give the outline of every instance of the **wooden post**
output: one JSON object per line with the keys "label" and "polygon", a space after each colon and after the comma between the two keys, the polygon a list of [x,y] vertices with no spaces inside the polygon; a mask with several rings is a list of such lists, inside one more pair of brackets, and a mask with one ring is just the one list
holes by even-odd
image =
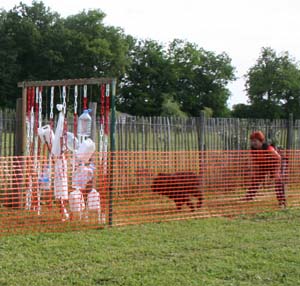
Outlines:
{"label": "wooden post", "polygon": [[171,130],[170,123],[170,119],[171,118],[167,117],[167,130],[168,146],[168,151],[169,151],[173,150],[171,148]]}
{"label": "wooden post", "polygon": [[293,141],[294,133],[293,135],[294,128],[293,119],[293,115],[291,112],[289,115],[288,125],[287,142],[287,149],[290,150],[293,148]]}
{"label": "wooden post", "polygon": [[204,111],[201,111],[200,116],[198,123],[199,125],[197,129],[198,131],[198,150],[200,151],[204,151],[205,147],[205,115]]}
{"label": "wooden post", "polygon": [[21,123],[22,133],[22,146],[21,144],[22,152],[23,157],[26,153],[26,146],[27,142],[26,133],[26,117],[27,93],[27,87],[23,87],[22,92],[22,119]]}
{"label": "wooden post", "polygon": [[6,156],[7,156],[7,128],[8,130],[7,124],[8,126],[7,113],[8,115],[7,109],[4,109],[3,124],[3,132],[4,130],[3,135],[4,139],[3,142],[3,155]]}
{"label": "wooden post", "polygon": [[138,117],[134,116],[131,121],[132,131],[133,147],[133,151],[138,151],[136,139],[137,138],[137,134],[135,133],[137,133],[136,126],[137,118]]}
{"label": "wooden post", "polygon": [[198,124],[199,124],[197,129],[198,135],[198,147],[199,167],[199,173],[201,181],[201,189],[204,190],[205,183],[204,180],[204,166],[205,154],[204,156],[205,144],[204,142],[205,138],[205,115],[204,111],[201,111],[200,116],[200,117],[198,120]]}
{"label": "wooden post", "polygon": [[144,118],[142,115],[141,120],[142,129],[141,127],[142,136],[142,146],[141,150],[144,151],[146,150],[145,145],[145,125]]}
{"label": "wooden post", "polygon": [[240,130],[241,132],[240,127],[240,120],[238,117],[236,120],[235,118],[236,128],[236,146],[237,150],[241,150],[241,137]]}
{"label": "wooden post", "polygon": [[14,156],[22,156],[23,154],[23,129],[22,131],[23,125],[22,126],[23,120],[23,113],[22,115],[23,107],[23,100],[22,98],[18,98],[17,100],[16,107],[16,119],[15,117],[16,122],[15,129],[16,127],[15,134],[15,141],[14,143],[15,147],[14,152]]}
{"label": "wooden post", "polygon": [[116,80],[113,80],[112,83],[111,104],[111,115],[110,136],[110,176],[109,197],[109,226],[113,226],[113,202],[114,184],[113,186],[114,178],[114,167],[115,149],[116,151],[115,144],[115,132],[116,118],[115,111],[116,113],[115,106],[116,86]]}
{"label": "wooden post", "polygon": [[0,110],[0,156],[4,155],[2,153],[3,145],[2,147],[3,137],[3,110]]}
{"label": "wooden post", "polygon": [[15,134],[16,128],[15,113],[13,110],[10,115],[10,129],[9,136],[10,152],[10,156],[14,156],[15,150]]}

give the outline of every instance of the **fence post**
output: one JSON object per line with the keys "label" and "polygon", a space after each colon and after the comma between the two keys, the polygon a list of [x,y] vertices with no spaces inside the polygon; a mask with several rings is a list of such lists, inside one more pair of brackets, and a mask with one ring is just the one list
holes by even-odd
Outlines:
{"label": "fence post", "polygon": [[198,131],[198,150],[200,151],[204,151],[205,149],[205,112],[203,111],[201,111],[199,121],[199,125],[197,129]]}
{"label": "fence post", "polygon": [[293,113],[290,113],[289,115],[288,124],[287,141],[287,149],[290,150],[293,148],[293,143],[294,133],[293,135],[294,130],[293,117]]}
{"label": "fence post", "polygon": [[111,115],[110,136],[110,169],[109,167],[110,172],[109,177],[110,177],[109,192],[109,226],[112,226],[113,222],[113,191],[114,171],[114,165],[115,149],[116,151],[115,144],[115,129],[116,125],[115,106],[116,85],[116,81],[115,78],[112,82],[111,104]]}
{"label": "fence post", "polygon": [[23,154],[23,142],[22,138],[23,134],[22,125],[22,121],[23,117],[22,112],[22,106],[23,102],[22,98],[18,98],[16,104],[16,113],[15,118],[16,116],[16,122],[15,129],[16,127],[15,134],[15,141],[14,143],[15,147],[14,152],[14,156],[22,156]]}
{"label": "fence post", "polygon": [[236,146],[237,150],[241,150],[241,141],[240,126],[240,119],[238,118],[236,119],[234,119],[236,123]]}
{"label": "fence post", "polygon": [[26,146],[27,142],[26,133],[26,116],[27,98],[27,89],[28,88],[24,87],[22,89],[22,112],[21,114],[22,118],[21,123],[22,141],[21,139],[22,145],[22,155],[24,156],[26,153]]}
{"label": "fence post", "polygon": [[201,183],[201,189],[204,190],[205,183],[204,180],[204,161],[205,157],[204,153],[205,147],[205,115],[204,111],[201,111],[200,116],[201,117],[197,120],[198,122],[198,126],[197,130],[198,136],[198,148],[199,168],[199,172]]}
{"label": "fence post", "polygon": [[0,109],[0,156],[2,156],[2,150],[3,134],[3,111],[4,110]]}

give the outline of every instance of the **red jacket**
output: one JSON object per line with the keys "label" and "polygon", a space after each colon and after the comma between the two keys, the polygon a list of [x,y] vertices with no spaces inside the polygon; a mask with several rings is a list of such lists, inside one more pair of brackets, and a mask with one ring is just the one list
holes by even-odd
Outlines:
{"label": "red jacket", "polygon": [[281,158],[280,154],[277,151],[274,147],[265,143],[264,144],[261,150],[251,150],[251,154],[254,165],[260,169],[262,169],[266,171],[274,170],[280,168]]}

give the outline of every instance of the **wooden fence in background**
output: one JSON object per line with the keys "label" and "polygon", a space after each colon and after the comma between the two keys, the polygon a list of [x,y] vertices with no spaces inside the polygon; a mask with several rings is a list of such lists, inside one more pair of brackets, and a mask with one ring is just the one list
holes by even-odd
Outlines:
{"label": "wooden fence in background", "polygon": [[256,119],[220,118],[206,118],[204,116],[197,118],[154,117],[118,117],[116,128],[116,140],[117,150],[147,151],[151,150],[158,151],[203,150],[243,150],[249,148],[249,136],[252,131],[257,130],[263,131],[266,135],[268,141],[286,149],[296,149],[300,148],[300,120],[294,121],[292,117],[288,120],[282,119],[278,120]]}
{"label": "wooden fence in background", "polygon": [[[206,118],[203,116],[196,118],[156,117],[139,117],[124,115],[118,115],[116,122],[116,150],[123,151],[179,151],[184,150],[188,151],[199,150],[244,150],[249,148],[249,136],[252,131],[256,130],[260,130],[264,132],[268,140],[285,149],[300,149],[300,120],[293,120],[292,115],[288,120],[284,119],[277,120],[257,119],[219,118]],[[20,112],[13,110],[0,110],[0,156],[7,156],[20,155],[22,132],[22,128]],[[96,126],[94,134],[98,146],[99,130],[99,119],[94,117],[94,126]],[[73,127],[73,121],[71,113],[68,122],[68,128],[72,133]],[[49,121],[45,117],[44,124]]]}
{"label": "wooden fence in background", "polygon": [[16,150],[16,125],[17,127],[16,120],[16,113],[14,110],[4,109],[5,110],[0,110],[0,156],[12,156],[15,154]]}

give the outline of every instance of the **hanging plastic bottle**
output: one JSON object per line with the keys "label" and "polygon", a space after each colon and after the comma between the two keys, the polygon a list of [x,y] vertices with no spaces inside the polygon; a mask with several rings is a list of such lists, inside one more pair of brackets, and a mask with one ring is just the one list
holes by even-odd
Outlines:
{"label": "hanging plastic bottle", "polygon": [[51,176],[50,172],[50,168],[47,164],[47,166],[45,166],[43,170],[40,179],[39,177],[39,181],[41,189],[45,190],[49,190],[51,186],[51,182],[50,177]]}
{"label": "hanging plastic bottle", "polygon": [[89,109],[85,110],[83,112],[80,116],[78,120],[78,134],[80,137],[84,137],[86,138],[91,136],[92,119],[90,115],[88,114],[92,111]]}
{"label": "hanging plastic bottle", "polygon": [[86,188],[88,182],[92,180],[94,175],[94,171],[91,167],[83,165],[80,165],[75,171],[73,174],[72,179],[72,188],[82,190]]}
{"label": "hanging plastic bottle", "polygon": [[52,143],[54,140],[54,133],[51,129],[50,125],[46,125],[39,128],[38,129],[38,134],[40,138],[42,143],[45,144],[45,143],[48,144]]}
{"label": "hanging plastic bottle", "polygon": [[82,192],[81,193],[80,189],[75,189],[77,190],[72,191],[69,196],[69,204],[71,213],[73,218],[78,217],[81,221],[82,213],[85,208],[85,204]]}
{"label": "hanging plastic bottle", "polygon": [[87,200],[87,206],[89,210],[96,210],[100,212],[101,207],[100,200],[100,196],[99,192],[98,192],[94,189],[93,189],[88,193]]}
{"label": "hanging plastic bottle", "polygon": [[78,139],[74,136],[74,133],[68,132],[67,133],[67,147],[71,152],[75,152],[79,147]]}
{"label": "hanging plastic bottle", "polygon": [[91,219],[96,214],[97,215],[97,219],[99,224],[101,223],[101,211],[100,194],[94,189],[92,189],[88,194],[87,199],[87,203],[88,215]]}
{"label": "hanging plastic bottle", "polygon": [[89,163],[89,161],[93,155],[96,149],[95,143],[89,138],[85,140],[79,145],[79,147],[76,153],[76,159],[84,164]]}

